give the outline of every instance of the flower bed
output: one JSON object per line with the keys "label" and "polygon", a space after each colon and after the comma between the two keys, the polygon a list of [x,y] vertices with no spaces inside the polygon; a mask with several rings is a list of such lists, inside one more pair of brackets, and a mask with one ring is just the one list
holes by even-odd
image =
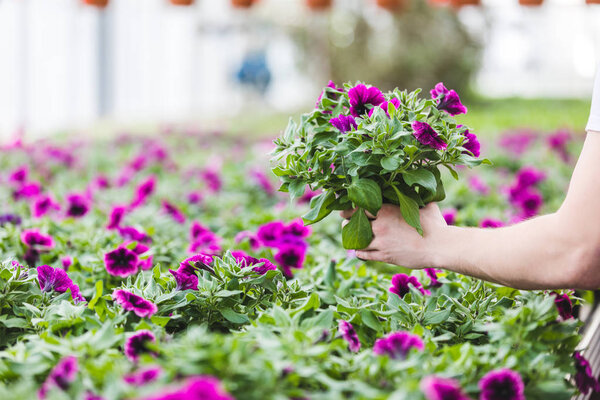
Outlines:
{"label": "flower bed", "polygon": [[[571,316],[572,306],[580,301],[573,293],[522,292],[439,270],[410,271],[378,264],[366,265],[341,248],[339,219],[306,228],[298,221],[313,193],[308,192],[293,205],[274,190],[275,180],[266,175],[269,143],[253,143],[220,135],[166,130],[153,138],[122,136],[114,140],[18,143],[3,149],[0,159],[0,348],[0,398],[169,399],[363,398],[376,399],[495,399],[500,392],[508,399],[566,399],[580,388],[587,392],[598,385],[577,352],[579,322]],[[546,147],[544,137],[518,132],[502,138],[500,155],[485,154],[496,163],[458,183],[445,178],[448,197],[443,207],[449,224],[496,226],[528,217],[559,204],[572,167],[569,136],[554,135]],[[519,159],[527,159],[536,169],[522,165]]]}

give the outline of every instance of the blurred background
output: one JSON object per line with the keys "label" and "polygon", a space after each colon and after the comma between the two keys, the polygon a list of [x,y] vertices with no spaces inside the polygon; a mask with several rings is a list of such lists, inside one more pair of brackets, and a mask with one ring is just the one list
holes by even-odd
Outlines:
{"label": "blurred background", "polygon": [[387,89],[423,87],[426,91],[439,81],[457,90],[471,111],[464,120],[480,131],[519,128],[554,129],[562,126],[582,132],[587,118],[593,80],[600,55],[600,4],[597,0],[194,0],[0,0],[0,141],[5,142],[21,137],[34,138],[65,132],[105,135],[120,130],[144,132],[174,126],[271,136],[283,129],[289,116],[308,111],[329,79],[340,83],[359,80]]}

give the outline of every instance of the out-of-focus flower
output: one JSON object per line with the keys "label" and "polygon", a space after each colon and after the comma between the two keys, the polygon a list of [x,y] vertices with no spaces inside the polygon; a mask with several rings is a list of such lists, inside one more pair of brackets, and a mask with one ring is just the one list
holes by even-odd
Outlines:
{"label": "out-of-focus flower", "polygon": [[410,349],[414,348],[420,351],[424,350],[424,344],[422,340],[419,336],[410,333],[408,332],[400,331],[389,334],[385,337],[376,340],[373,349],[374,353],[380,355],[386,355],[393,359],[405,359]]}
{"label": "out-of-focus flower", "polygon": [[389,290],[390,292],[395,294],[402,298],[408,293],[410,292],[409,285],[411,285],[420,292],[424,295],[429,295],[431,294],[428,290],[424,289],[422,285],[416,277],[403,274],[397,274],[392,277],[392,285]]}
{"label": "out-of-focus flower", "polygon": [[134,197],[131,203],[130,202],[130,207],[133,208],[143,205],[150,196],[154,193],[156,185],[156,177],[152,175],[147,178],[147,179],[140,183],[136,189]]}
{"label": "out-of-focus flower", "polygon": [[50,195],[42,195],[35,200],[31,206],[31,211],[33,216],[37,218],[41,217],[45,215],[51,211],[56,211],[60,210],[60,204],[53,199]]}
{"label": "out-of-focus flower", "polygon": [[558,312],[560,316],[563,320],[567,320],[573,318],[574,318],[573,313],[573,307],[572,302],[568,294],[560,294],[556,292],[551,293],[556,296],[554,301]]}
{"label": "out-of-focus flower", "polygon": [[126,212],[126,207],[117,205],[113,207],[110,213],[109,218],[109,222],[107,226],[107,229],[118,229],[121,225],[121,224]]}
{"label": "out-of-focus flower", "polygon": [[134,334],[128,337],[125,343],[124,350],[126,356],[133,362],[137,362],[141,354],[156,354],[149,349],[148,348],[148,344],[157,342],[155,336],[150,330],[139,330]]}
{"label": "out-of-focus flower", "polygon": [[184,224],[186,219],[185,215],[174,205],[166,200],[162,200],[162,207],[165,212],[173,218],[176,222],[180,224]]}
{"label": "out-of-focus flower", "polygon": [[458,381],[451,379],[434,376],[426,376],[421,382],[420,387],[427,400],[471,400],[462,390]]}
{"label": "out-of-focus flower", "polygon": [[54,268],[47,265],[44,265],[37,267],[38,281],[41,292],[49,292],[54,291],[59,293],[63,293],[70,289],[72,298],[77,302],[85,300],[81,294],[78,285],[75,284],[67,274],[65,270],[58,268]]}
{"label": "out-of-focus flower", "polygon": [[45,399],[49,390],[53,387],[59,388],[60,390],[65,391],[69,389],[70,385],[74,382],[79,368],[78,365],[77,358],[73,356],[67,356],[59,361],[51,371],[39,390],[38,395],[40,399]]}
{"label": "out-of-focus flower", "polygon": [[189,379],[182,388],[155,396],[146,397],[141,400],[234,400],[234,398],[226,393],[221,386],[220,382],[215,378],[211,376],[198,376]]}
{"label": "out-of-focus flower", "polygon": [[429,286],[434,288],[441,287],[442,283],[438,280],[437,272],[439,272],[439,271],[433,268],[425,268],[424,270],[427,275],[430,279],[430,283]]}
{"label": "out-of-focus flower", "polygon": [[480,400],[525,400],[524,391],[524,385],[521,377],[519,373],[510,369],[505,368],[489,372],[481,378],[478,384],[481,391],[480,396]]}
{"label": "out-of-focus flower", "polygon": [[54,247],[54,242],[51,236],[44,234],[40,233],[37,229],[30,229],[28,230],[24,230],[21,234],[21,240],[25,245],[39,249],[50,249]]}
{"label": "out-of-focus flower", "polygon": [[338,323],[338,330],[344,340],[348,343],[348,347],[350,351],[354,352],[358,352],[360,350],[361,344],[357,334],[350,322],[341,319]]}
{"label": "out-of-focus flower", "polygon": [[6,224],[20,225],[22,221],[21,217],[15,214],[9,213],[7,214],[1,214],[0,217],[0,226],[2,226]]}
{"label": "out-of-focus flower", "polygon": [[89,211],[90,207],[90,203],[89,199],[82,195],[78,194],[71,194],[67,196],[66,215],[70,217],[79,218],[85,216]]}
{"label": "out-of-focus flower", "polygon": [[442,215],[447,225],[454,225],[456,218],[457,214],[457,210],[453,208],[449,208],[451,209],[446,209],[442,211]]}
{"label": "out-of-focus flower", "polygon": [[592,372],[591,366],[588,360],[583,356],[581,352],[577,351],[573,355],[575,362],[575,366],[576,370],[575,381],[577,387],[582,394],[587,394],[590,390],[595,393],[600,391],[600,383],[597,378],[595,378]]}
{"label": "out-of-focus flower", "polygon": [[280,269],[281,269],[285,276],[289,277],[293,277],[292,268],[297,269],[302,269],[306,250],[306,245],[302,243],[286,243],[278,247],[279,251],[275,254],[274,258]]}
{"label": "out-of-focus flower", "polygon": [[480,227],[485,228],[497,228],[505,226],[504,222],[501,221],[496,219],[489,218],[485,218],[480,221]]}
{"label": "out-of-focus flower", "polygon": [[150,367],[138,370],[138,371],[124,375],[123,380],[127,383],[131,385],[138,386],[142,386],[146,384],[150,383],[158,379],[162,372],[162,369],[157,366],[155,367]]}
{"label": "out-of-focus flower", "polygon": [[123,309],[127,311],[131,311],[140,317],[149,317],[154,314],[157,310],[156,305],[140,296],[134,294],[128,291],[121,289],[113,291],[113,298],[116,303],[120,304]]}
{"label": "out-of-focus flower", "polygon": [[567,146],[572,139],[571,134],[566,130],[558,130],[553,134],[547,137],[547,143],[551,150],[557,153],[561,159],[565,162],[569,162],[571,159]]}

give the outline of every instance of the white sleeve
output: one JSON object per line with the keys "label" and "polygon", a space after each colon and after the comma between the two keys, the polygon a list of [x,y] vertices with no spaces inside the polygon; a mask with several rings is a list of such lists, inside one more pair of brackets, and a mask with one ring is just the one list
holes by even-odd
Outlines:
{"label": "white sleeve", "polygon": [[586,129],[586,131],[593,131],[600,132],[600,68],[596,76],[593,93],[592,100],[590,115]]}

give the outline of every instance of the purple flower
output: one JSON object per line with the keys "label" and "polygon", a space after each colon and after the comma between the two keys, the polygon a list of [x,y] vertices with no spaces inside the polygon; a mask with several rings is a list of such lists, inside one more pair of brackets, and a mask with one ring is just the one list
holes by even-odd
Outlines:
{"label": "purple flower", "polygon": [[430,283],[429,286],[434,288],[441,287],[442,283],[438,280],[437,272],[439,272],[439,271],[433,268],[425,268],[424,270],[427,275],[430,279]]}
{"label": "purple flower", "polygon": [[133,362],[137,362],[140,355],[145,353],[155,355],[157,354],[153,352],[148,348],[148,343],[155,343],[156,341],[155,335],[149,330],[139,330],[134,334],[129,337],[126,341],[124,348],[125,355]]}
{"label": "purple flower", "polygon": [[32,229],[28,230],[24,230],[21,234],[21,241],[27,246],[36,248],[49,249],[54,247],[54,243],[52,237],[41,233],[36,229]]}
{"label": "purple flower", "polygon": [[124,310],[128,311],[132,311],[140,317],[148,317],[154,314],[157,310],[156,305],[140,296],[134,294],[128,291],[120,289],[113,292],[113,298],[115,302],[121,305]]}
{"label": "purple flower", "polygon": [[70,217],[79,218],[85,216],[89,211],[90,205],[89,199],[82,195],[78,194],[72,194],[67,196],[67,203],[66,215]]}
{"label": "purple flower", "polygon": [[147,397],[142,400],[234,400],[234,398],[227,394],[222,388],[219,381],[215,378],[211,376],[195,376],[197,377],[190,378],[183,387],[175,391],[161,394],[157,396]]}
{"label": "purple flower", "polygon": [[44,399],[51,388],[56,387],[63,391],[68,390],[71,383],[75,380],[78,370],[78,363],[76,357],[72,356],[67,356],[58,362],[52,370],[42,385],[38,393],[39,399]]}
{"label": "purple flower", "polygon": [[158,379],[162,372],[162,368],[158,367],[151,367],[139,370],[133,373],[128,374],[124,375],[123,380],[130,385],[141,386],[154,381]]}
{"label": "purple flower", "polygon": [[480,225],[481,228],[497,228],[505,226],[505,225],[502,221],[495,219],[489,218],[485,218],[481,220]]}
{"label": "purple flower", "polygon": [[402,299],[406,294],[410,292],[409,284],[419,291],[424,295],[430,295],[431,293],[427,290],[423,288],[421,283],[419,282],[417,278],[413,276],[409,276],[405,274],[397,274],[392,277],[392,285],[389,290],[391,293],[395,293]]}
{"label": "purple flower", "polygon": [[126,227],[121,227],[117,228],[119,233],[125,240],[129,240],[147,244],[152,242],[152,238],[145,233],[130,226]]}
{"label": "purple flower", "polygon": [[592,371],[591,366],[588,360],[578,351],[576,351],[573,356],[575,361],[575,366],[576,370],[575,381],[577,387],[582,394],[587,394],[591,389],[593,393],[594,392],[600,392],[600,384],[597,378],[594,377]]}
{"label": "purple flower", "polygon": [[419,143],[437,150],[446,150],[447,144],[440,139],[438,133],[427,123],[418,121],[414,121],[411,125],[413,129],[413,134]]}
{"label": "purple flower", "polygon": [[419,336],[404,331],[400,331],[389,334],[385,337],[376,340],[373,349],[374,353],[380,355],[386,355],[393,359],[405,359],[410,349],[415,348],[421,352],[424,348],[424,344],[422,340]]}
{"label": "purple flower", "polygon": [[31,209],[32,211],[32,215],[37,218],[41,217],[45,215],[49,212],[53,210],[60,210],[60,206],[50,195],[44,195],[37,198],[32,205]]}
{"label": "purple flower", "polygon": [[489,188],[487,184],[479,177],[477,175],[473,175],[469,177],[468,182],[469,187],[474,191],[479,193],[483,195],[487,195],[489,192]]}
{"label": "purple flower", "polygon": [[[331,80],[330,80],[327,85],[327,87],[333,89],[337,91],[343,92],[343,90],[345,89],[336,87],[335,83]],[[319,108],[320,104],[321,106],[321,101],[323,97],[323,96],[327,94],[325,90],[323,90],[319,96],[316,102],[316,106],[314,107]],[[335,99],[337,99],[337,96],[339,95],[335,94],[337,95],[331,96]]]}
{"label": "purple flower", "polygon": [[202,202],[203,198],[202,194],[200,192],[196,191],[192,192],[190,192],[187,197],[188,203],[193,204],[198,204]]}
{"label": "purple flower", "polygon": [[145,203],[148,197],[154,193],[156,184],[156,180],[155,176],[151,175],[136,188],[136,192],[134,197],[131,203],[130,202],[130,207],[133,208],[137,207]]}
{"label": "purple flower", "polygon": [[357,117],[361,117],[368,113],[368,105],[377,106],[384,102],[385,98],[379,89],[375,87],[368,87],[363,84],[359,84],[348,91],[350,105],[351,105],[350,111],[353,116]]}
{"label": "purple flower", "polygon": [[286,243],[279,246],[279,250],[274,258],[280,268],[286,277],[292,277],[293,275],[291,270],[292,268],[299,269],[303,268],[303,264],[306,250],[306,245],[299,243]]}
{"label": "purple flower", "polygon": [[521,377],[518,372],[505,368],[489,372],[481,378],[478,385],[481,390],[480,396],[480,400],[525,400],[524,391],[524,385]]}
{"label": "purple flower", "polygon": [[332,118],[328,121],[342,133],[347,133],[347,132],[357,128],[357,124],[353,116],[338,115],[340,116]]}
{"label": "purple flower", "polygon": [[528,189],[521,192],[518,199],[518,205],[521,209],[521,218],[529,218],[534,216],[538,214],[540,209],[543,205],[543,200],[542,195],[537,191],[532,189]]}
{"label": "purple flower", "polygon": [[133,251],[123,246],[119,246],[118,248],[105,254],[104,259],[105,266],[109,274],[124,278],[130,275],[132,275],[138,272],[139,259],[137,254]]}
{"label": "purple flower", "polygon": [[162,200],[162,207],[164,211],[174,219],[177,223],[181,224],[185,223],[186,218],[184,214],[174,205],[166,200]]}
{"label": "purple flower", "polygon": [[208,228],[204,226],[197,221],[193,221],[190,230],[190,240],[193,241],[199,237],[203,234],[208,232],[212,232]]}
{"label": "purple flower", "polygon": [[258,261],[259,260],[254,257],[250,256],[243,251],[241,250],[233,250],[235,251],[231,251],[231,255],[235,258],[236,262],[243,268],[254,264],[258,262]]}
{"label": "purple flower", "polygon": [[118,229],[120,226],[125,215],[126,211],[126,207],[122,206],[114,206],[111,211],[109,217],[109,222],[107,226],[107,229]]}
{"label": "purple flower", "polygon": [[348,342],[348,347],[351,352],[359,352],[361,345],[357,334],[350,322],[343,320],[339,320],[338,325],[338,330],[344,340]]}
{"label": "purple flower", "polygon": [[285,226],[282,232],[282,236],[291,236],[300,239],[310,236],[311,230],[310,226],[305,226],[302,219],[296,219]]}
{"label": "purple flower", "polygon": [[457,210],[453,208],[449,208],[451,209],[446,209],[442,211],[442,215],[447,225],[454,225],[456,218],[457,214]]}
{"label": "purple flower", "polygon": [[569,162],[571,158],[567,148],[568,143],[571,141],[571,135],[568,131],[564,130],[560,130],[555,133],[547,137],[547,142],[550,149],[556,152],[564,162]]}
{"label": "purple flower", "polygon": [[27,166],[21,166],[14,170],[9,174],[8,181],[12,183],[16,183],[19,184],[23,183],[27,180],[29,172]]}
{"label": "purple flower", "polygon": [[13,191],[12,195],[15,200],[26,199],[31,199],[37,197],[41,193],[42,189],[40,183],[36,182],[25,182],[17,189]]}
{"label": "purple flower", "polygon": [[246,239],[248,239],[249,244],[251,249],[255,250],[259,248],[260,248],[260,242],[256,235],[252,232],[248,231],[242,231],[237,234],[236,235],[234,239],[235,243],[239,243]]}
{"label": "purple flower", "polygon": [[61,258],[61,263],[64,271],[68,271],[69,268],[72,264],[72,258],[69,256],[65,256]]}
{"label": "purple flower", "polygon": [[520,169],[516,176],[517,182],[517,186],[524,188],[536,185],[545,179],[546,177],[545,173],[533,167],[525,167]]}
{"label": "purple flower", "polygon": [[213,261],[213,256],[209,254],[200,253],[188,258],[181,262],[177,272],[182,272],[191,275],[191,274],[195,275],[197,270],[204,270],[213,273],[214,271],[210,265]]}
{"label": "purple flower", "polygon": [[44,265],[37,267],[38,279],[41,292],[49,292],[54,291],[59,293],[63,293],[70,289],[72,298],[77,302],[85,300],[80,294],[78,285],[75,284],[67,274],[65,270],[58,268],[54,268],[47,265]]}
{"label": "purple flower", "polygon": [[219,174],[215,171],[209,169],[205,169],[207,170],[202,171],[200,175],[207,185],[210,190],[214,192],[219,192],[222,187],[222,182]]}
{"label": "purple flower", "polygon": [[254,170],[250,172],[251,178],[261,187],[266,194],[270,195],[274,195],[275,191],[273,186],[265,173],[259,170]]}
{"label": "purple flower", "polygon": [[476,135],[469,132],[468,128],[467,130],[465,130],[463,134],[466,140],[463,142],[462,146],[471,153],[475,157],[479,157],[480,155],[480,150],[481,146],[479,141]]}
{"label": "purple flower", "polygon": [[421,382],[420,387],[427,400],[469,400],[469,398],[462,390],[459,382],[453,379],[442,378],[435,376],[426,376]]}
{"label": "purple flower", "polygon": [[515,156],[519,156],[527,150],[536,140],[537,136],[534,132],[528,131],[520,131],[520,132],[505,134],[501,137],[499,142],[500,146],[504,148]]}
{"label": "purple flower", "polygon": [[442,82],[439,82],[430,92],[432,99],[437,100],[437,109],[444,111],[453,116],[467,113],[467,108],[462,104],[458,95],[454,90],[449,90],[444,86]]}
{"label": "purple flower", "polygon": [[269,260],[265,258],[261,258],[259,259],[258,259],[257,263],[262,263],[262,265],[253,266],[253,271],[261,275],[265,275],[268,271],[273,270],[277,270],[277,267]]}
{"label": "purple flower", "polygon": [[299,203],[304,204],[309,204],[313,197],[315,197],[321,193],[321,191],[313,191],[307,184],[307,187],[304,193],[298,200]]}
{"label": "purple flower", "polygon": [[568,294],[560,294],[556,292],[550,293],[556,296],[554,301],[560,316],[563,320],[566,320],[574,317],[572,313],[573,312],[573,308],[571,300]]}
{"label": "purple flower", "polygon": [[[397,98],[393,98],[389,101],[384,101],[378,106],[384,110],[387,117],[390,118],[388,110],[389,108],[389,103],[392,103],[395,107],[397,110],[400,106],[400,100]],[[374,108],[371,108],[371,110],[369,110],[369,117],[371,117],[374,111]]]}
{"label": "purple flower", "polygon": [[194,272],[190,273],[185,269],[181,269],[175,270],[169,269],[169,272],[174,276],[176,283],[176,290],[186,290],[190,289],[194,290],[198,290],[198,281],[199,283],[198,277]]}
{"label": "purple flower", "polygon": [[221,248],[220,244],[221,238],[209,231],[210,232],[205,232],[199,235],[196,239],[192,241],[188,249],[189,252],[193,254],[202,252],[203,253],[216,254],[220,252]]}
{"label": "purple flower", "polygon": [[19,216],[15,214],[9,214],[11,213],[7,214],[1,214],[0,217],[0,226],[2,226],[9,223],[15,225],[20,225],[22,221],[20,216]]}
{"label": "purple flower", "polygon": [[258,228],[257,233],[257,237],[265,246],[274,247],[278,246],[281,238],[285,229],[285,225],[280,221],[274,221],[263,225]]}

